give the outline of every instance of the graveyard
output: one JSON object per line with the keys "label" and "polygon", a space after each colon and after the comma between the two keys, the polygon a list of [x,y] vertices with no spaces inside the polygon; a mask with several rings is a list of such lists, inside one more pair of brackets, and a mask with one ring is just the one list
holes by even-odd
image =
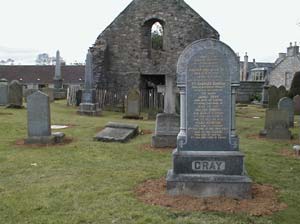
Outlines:
{"label": "graveyard", "polygon": [[[30,20],[20,12],[25,11],[18,2],[18,17],[25,17],[17,25],[27,30],[17,42],[10,29],[2,36],[7,39],[0,44],[0,90],[0,224],[46,224],[50,223],[75,224],[109,223],[116,224],[203,224],[300,224],[300,49],[297,41],[290,43],[285,52],[274,56],[283,41],[298,37],[291,27],[285,26],[286,30],[269,28],[267,35],[258,35],[267,24],[260,23],[266,18],[255,8],[254,17],[237,20],[238,12],[245,11],[243,5],[235,4],[238,8],[231,12],[228,3],[201,2],[194,0],[127,0],[128,5],[123,1],[109,9],[110,2],[77,3],[72,5],[72,10],[66,10],[71,5],[65,1],[44,7],[31,0],[23,6],[29,8],[30,3],[38,8],[33,14],[29,9],[27,14],[39,18],[35,12],[42,13],[44,23],[34,20],[37,25],[31,32],[29,24],[21,23]],[[279,23],[291,24],[292,12],[297,6],[286,9],[282,6],[281,10],[288,11]],[[247,33],[244,28],[249,26],[246,19],[251,19],[251,25],[255,24],[255,32]],[[272,10],[267,10],[270,21],[279,18]],[[249,61],[249,53],[258,55],[258,60]],[[4,3],[10,10],[2,10],[8,12],[15,7],[14,3]],[[59,47],[53,57],[45,51],[52,52]],[[114,15],[112,8],[118,8],[118,14]],[[212,8],[204,9],[205,4],[211,4]],[[190,6],[193,1],[198,10]],[[234,26],[239,28],[239,35],[235,31]],[[242,60],[240,52],[245,52]]]}
{"label": "graveyard", "polygon": [[[246,154],[245,163],[249,175],[255,183],[274,187],[278,199],[282,210],[273,213],[265,210],[265,214],[229,211],[206,211],[196,211],[144,203],[135,192],[138,186],[150,180],[165,179],[167,170],[171,167],[171,155],[172,149],[151,149],[151,138],[155,125],[155,121],[141,120],[126,120],[126,123],[138,124],[141,131],[140,135],[126,143],[109,143],[93,141],[94,135],[105,127],[109,121],[124,122],[123,113],[103,111],[103,117],[78,116],[75,108],[66,106],[66,101],[57,101],[51,104],[51,124],[64,125],[69,127],[62,130],[69,141],[55,146],[30,145],[24,145],[22,141],[27,137],[27,122],[25,109],[20,110],[0,108],[1,120],[0,171],[1,175],[0,188],[0,223],[234,223],[297,223],[299,219],[300,199],[299,189],[300,179],[299,158],[293,156],[292,146],[298,142],[299,122],[292,130],[295,140],[271,140],[260,138],[258,134],[264,123],[265,110],[260,106],[237,107],[237,132],[240,137],[241,151]],[[299,121],[300,117],[296,116],[294,121]]]}

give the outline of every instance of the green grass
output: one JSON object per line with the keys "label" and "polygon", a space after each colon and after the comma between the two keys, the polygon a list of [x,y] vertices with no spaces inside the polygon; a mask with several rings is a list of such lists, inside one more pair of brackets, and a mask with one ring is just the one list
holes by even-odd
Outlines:
{"label": "green grass", "polygon": [[[165,208],[143,204],[134,197],[134,188],[140,183],[151,178],[159,178],[165,175],[168,169],[172,166],[170,153],[144,151],[140,149],[141,145],[150,143],[151,135],[140,136],[126,144],[93,142],[92,137],[109,121],[119,121],[124,122],[120,113],[105,112],[103,117],[96,118],[76,116],[76,108],[66,107],[64,100],[51,105],[52,115],[52,124],[71,124],[76,126],[64,130],[67,136],[75,139],[72,143],[65,146],[42,148],[19,147],[14,145],[16,140],[26,138],[27,133],[26,110],[0,109],[0,219],[0,223],[7,224],[25,223],[36,224],[53,223],[57,224],[114,223],[130,224],[134,223],[199,224],[269,224],[273,223],[282,224],[295,224],[300,222],[300,160],[283,157],[277,154],[281,148],[291,148],[292,144],[287,141],[276,141],[256,140],[246,136],[258,133],[263,126],[263,119],[251,119],[252,116],[264,116],[263,110],[253,106],[246,108],[238,108],[238,129],[241,139],[240,148],[246,155],[246,164],[248,172],[255,182],[271,184],[280,190],[280,200],[288,204],[288,209],[268,217],[251,217],[245,214],[234,215],[222,213],[190,212],[175,212]],[[125,121],[139,124],[141,129],[154,130],[154,121]],[[294,134],[299,133],[298,127],[293,130]],[[1,113],[11,113],[14,115],[5,115]],[[38,166],[31,166],[34,162]]]}

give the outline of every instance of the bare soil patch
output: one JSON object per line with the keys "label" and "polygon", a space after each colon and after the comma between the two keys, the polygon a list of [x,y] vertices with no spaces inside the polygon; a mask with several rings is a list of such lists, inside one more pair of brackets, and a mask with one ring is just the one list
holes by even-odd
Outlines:
{"label": "bare soil patch", "polygon": [[285,157],[291,158],[300,159],[300,156],[296,155],[296,153],[291,149],[285,149],[287,148],[280,150],[279,154]]}
{"label": "bare soil patch", "polygon": [[141,130],[140,133],[142,135],[149,135],[153,134],[153,131],[151,130]]}
{"label": "bare soil patch", "polygon": [[13,113],[6,113],[0,112],[0,115],[13,115]]}
{"label": "bare soil patch", "polygon": [[154,148],[149,144],[144,144],[142,145],[141,145],[140,149],[145,151],[158,152],[163,152],[163,153],[167,152],[171,153],[174,149],[175,148]]}
{"label": "bare soil patch", "polygon": [[22,147],[39,148],[50,147],[54,147],[52,146],[60,147],[71,143],[75,140],[73,138],[69,137],[65,137],[62,143],[57,143],[49,144],[43,145],[45,144],[25,144],[25,140],[23,139],[17,140],[14,144],[15,146]]}
{"label": "bare soil patch", "polygon": [[252,216],[269,216],[276,212],[286,209],[287,205],[278,201],[277,197],[278,191],[269,185],[263,185],[253,184],[252,191],[253,195],[253,199],[237,200],[223,197],[205,198],[195,198],[187,196],[171,196],[166,193],[166,182],[165,178],[154,180],[149,180],[138,186],[135,190],[136,195],[138,199],[147,204],[159,206],[167,207],[173,210],[186,211],[195,211],[218,212],[222,212],[234,214],[235,213],[246,213]]}

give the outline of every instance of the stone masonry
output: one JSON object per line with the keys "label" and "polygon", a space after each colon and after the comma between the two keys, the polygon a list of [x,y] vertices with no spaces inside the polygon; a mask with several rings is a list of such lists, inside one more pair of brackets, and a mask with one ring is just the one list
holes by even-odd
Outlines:
{"label": "stone masonry", "polygon": [[[219,33],[211,26],[190,7],[182,0],[133,0],[125,10],[100,34],[91,50],[93,54],[95,82],[99,88],[108,88],[117,89],[126,95],[129,89],[141,87],[141,79],[145,76],[154,76],[158,75],[171,76],[175,84],[176,70],[176,64],[180,54],[187,45],[198,39],[210,38],[219,39]],[[157,21],[163,26],[163,46],[162,50],[154,50],[151,46],[151,28]]]}

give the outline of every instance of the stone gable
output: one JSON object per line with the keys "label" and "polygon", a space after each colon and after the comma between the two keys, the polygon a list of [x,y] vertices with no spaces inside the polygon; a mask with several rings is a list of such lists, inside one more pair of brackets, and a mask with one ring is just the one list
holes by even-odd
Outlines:
{"label": "stone gable", "polygon": [[[143,77],[154,77],[170,75],[176,78],[176,64],[180,54],[186,46],[198,39],[210,38],[219,39],[219,33],[182,0],[134,0],[129,5],[99,36],[91,49],[93,56],[95,81],[99,89],[117,89],[126,94],[130,88],[142,88],[143,82]],[[162,50],[154,50],[151,46],[151,31],[152,25],[158,21],[163,27],[163,45]],[[158,79],[156,85],[160,84]]]}

